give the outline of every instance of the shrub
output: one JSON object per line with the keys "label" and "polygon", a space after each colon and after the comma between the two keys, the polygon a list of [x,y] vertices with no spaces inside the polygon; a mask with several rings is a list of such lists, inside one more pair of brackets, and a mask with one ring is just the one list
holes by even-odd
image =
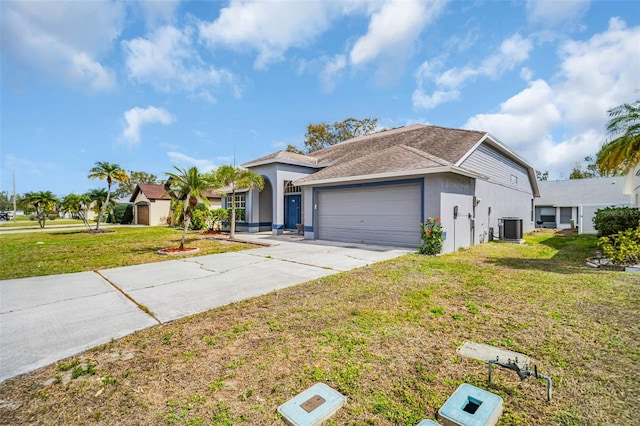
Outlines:
{"label": "shrub", "polygon": [[444,238],[443,237],[443,231],[442,226],[438,217],[434,218],[429,217],[426,223],[421,224],[421,234],[422,242],[419,249],[419,253],[427,255],[436,255],[442,252]]}
{"label": "shrub", "polygon": [[609,236],[601,237],[598,243],[604,254],[608,258],[613,262],[619,264],[631,264],[640,263],[640,224],[637,228],[624,231]]}
{"label": "shrub", "polygon": [[598,237],[606,237],[628,230],[632,230],[639,226],[640,222],[640,209],[628,207],[609,207],[597,210],[593,219],[594,228],[598,231]]}
{"label": "shrub", "polygon": [[209,229],[212,218],[211,211],[207,209],[204,210],[196,208],[193,213],[191,219],[190,227],[192,230],[196,230]]}
{"label": "shrub", "polygon": [[112,222],[123,224],[129,224],[133,222],[133,204],[117,204],[113,209],[113,216]]}
{"label": "shrub", "polygon": [[229,212],[226,209],[220,208],[212,211],[212,225],[210,229],[215,230],[219,230],[222,228],[222,224],[223,222],[228,220],[229,216]]}

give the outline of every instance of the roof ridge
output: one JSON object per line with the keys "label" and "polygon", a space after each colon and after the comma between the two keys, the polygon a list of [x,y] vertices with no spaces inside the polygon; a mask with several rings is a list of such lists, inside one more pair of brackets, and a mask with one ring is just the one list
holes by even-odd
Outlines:
{"label": "roof ridge", "polygon": [[[428,152],[412,147],[408,146],[404,144],[400,144],[395,146],[409,151],[421,156],[427,159],[443,165],[451,165],[452,163],[446,160],[434,155],[428,153]],[[388,148],[393,148],[393,146]]]}

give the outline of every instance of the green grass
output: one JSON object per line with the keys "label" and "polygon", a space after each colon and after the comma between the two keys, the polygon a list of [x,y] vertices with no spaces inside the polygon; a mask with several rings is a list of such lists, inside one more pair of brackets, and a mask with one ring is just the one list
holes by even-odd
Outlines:
{"label": "green grass", "polygon": [[[6,279],[96,270],[168,260],[168,256],[162,256],[156,253],[159,249],[178,246],[182,231],[166,227],[142,227],[128,228],[123,226],[115,228],[114,232],[91,234],[83,230],[63,231],[46,231],[30,233],[8,234],[0,235],[0,257],[2,264],[0,271],[0,279]],[[186,246],[200,247],[200,255],[242,250],[252,246],[245,244],[223,242],[201,238],[201,234],[189,232]]]}
{"label": "green grass", "polygon": [[[584,261],[596,248],[595,236],[564,236],[547,233],[528,236],[524,245],[490,243],[438,257],[427,257],[414,254],[316,280],[141,331],[66,360],[0,384],[1,399],[19,404],[17,409],[0,411],[6,424],[25,424],[36,418],[43,424],[170,424],[221,424],[282,425],[275,408],[317,382],[324,382],[346,395],[347,403],[326,425],[415,425],[423,418],[434,418],[436,412],[461,383],[469,383],[501,396],[505,407],[498,425],[572,425],[637,424],[637,402],[640,398],[640,377],[636,371],[640,358],[640,275],[599,271],[584,267]],[[495,368],[491,385],[487,382],[487,364],[461,357],[455,349],[468,340],[529,354],[540,372],[553,378],[554,401],[547,403],[545,383],[532,377],[522,382],[513,371]],[[81,366],[87,366],[90,359],[95,376],[82,375],[62,385],[56,379]],[[110,377],[108,387],[95,377]],[[121,359],[116,354],[133,354],[134,358]]]}
{"label": "green grass", "polygon": [[[0,222],[0,229],[11,228],[39,228],[39,224],[37,220],[31,220],[26,216],[17,216],[16,221],[12,219],[8,221],[4,222]],[[84,224],[81,220],[73,219],[59,219],[51,220],[47,219],[45,223],[45,229],[63,225],[84,226]],[[91,222],[95,228],[95,222]]]}

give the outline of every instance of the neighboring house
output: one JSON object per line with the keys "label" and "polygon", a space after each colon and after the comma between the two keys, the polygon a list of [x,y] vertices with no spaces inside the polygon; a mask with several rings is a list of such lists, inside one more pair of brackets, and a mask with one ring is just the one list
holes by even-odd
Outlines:
{"label": "neighboring house", "polygon": [[[170,216],[170,210],[171,198],[166,192],[163,184],[138,184],[131,196],[130,200],[134,205],[134,224],[145,225],[152,225],[154,226],[167,224],[167,220]],[[205,194],[209,200],[211,209],[221,208],[221,196],[216,193],[210,192]]]}
{"label": "neighboring house", "polygon": [[631,169],[624,179],[624,185],[623,194],[630,196],[630,205],[636,208],[640,208],[640,163],[635,168]]}
{"label": "neighboring house", "polygon": [[607,177],[603,178],[578,179],[551,181],[538,181],[541,195],[535,202],[535,218],[537,227],[567,229],[573,226],[578,228],[579,233],[595,234],[597,232],[594,228],[592,219],[598,209],[614,206],[618,207],[630,205],[628,196],[623,193],[625,177]]}
{"label": "neighboring house", "polygon": [[285,229],[303,228],[304,238],[415,247],[420,244],[420,223],[431,217],[440,217],[446,236],[443,251],[447,252],[489,240],[491,229],[497,238],[501,218],[516,218],[522,233],[534,230],[533,201],[539,194],[534,168],[487,132],[452,129],[425,125],[412,125],[355,138],[306,155],[282,151],[259,158],[242,165],[264,176],[265,184],[263,191],[247,191],[236,202],[246,209],[245,229],[251,232],[270,230],[279,235]]}

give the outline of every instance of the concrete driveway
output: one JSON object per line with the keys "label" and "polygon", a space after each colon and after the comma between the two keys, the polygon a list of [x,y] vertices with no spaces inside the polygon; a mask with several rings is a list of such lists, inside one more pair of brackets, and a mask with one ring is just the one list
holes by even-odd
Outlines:
{"label": "concrete driveway", "polygon": [[[0,382],[145,328],[248,298],[264,294],[314,279],[400,256],[413,250],[400,248],[306,241],[296,236],[274,237],[264,234],[245,234],[240,238],[272,244],[261,248],[238,252],[170,260],[163,262],[97,271],[0,281]],[[144,312],[143,307],[149,308],[150,313]]]}

